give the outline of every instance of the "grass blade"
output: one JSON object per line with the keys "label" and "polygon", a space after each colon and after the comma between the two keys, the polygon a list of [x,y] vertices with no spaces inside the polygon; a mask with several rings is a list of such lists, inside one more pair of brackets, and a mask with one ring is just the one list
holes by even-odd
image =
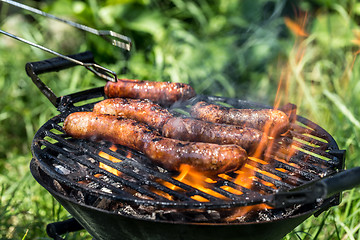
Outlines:
{"label": "grass blade", "polygon": [[332,93],[326,89],[323,92],[326,97],[339,109],[350,122],[356,126],[356,128],[360,129],[360,123],[352,113],[348,107],[346,106],[342,100],[337,94],[333,93]]}

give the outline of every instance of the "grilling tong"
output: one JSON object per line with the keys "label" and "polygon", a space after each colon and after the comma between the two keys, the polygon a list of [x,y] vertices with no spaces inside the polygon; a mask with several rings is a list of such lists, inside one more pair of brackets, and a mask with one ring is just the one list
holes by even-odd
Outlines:
{"label": "grilling tong", "polygon": [[[98,30],[78,23],[63,19],[53,15],[44,12],[40,10],[17,2],[10,0],[0,0],[0,2],[4,2],[16,7],[27,10],[31,12],[62,22],[71,26],[90,33],[97,35],[101,37],[115,46],[121,48],[125,50],[130,51],[132,44],[131,39],[128,37],[109,30]],[[0,29],[0,33],[8,36],[12,38],[35,47],[52,54],[79,65],[83,66],[87,69],[92,72],[97,76],[107,81],[111,81],[116,82],[118,78],[116,73],[111,70],[94,63],[83,62],[77,59],[72,58],[64,55],[40,45],[37,44],[7,32]]]}
{"label": "grilling tong", "polygon": [[[257,203],[266,203],[275,207],[287,207],[296,204],[303,204],[321,202],[327,198],[343,191],[348,190],[360,185],[360,166],[352,169],[340,172],[328,177],[314,181],[308,183],[299,187],[296,187],[286,192],[278,192],[272,195],[266,195],[261,199],[253,199]],[[52,102],[55,107],[59,107],[60,100],[40,79],[37,75],[42,73],[49,72],[54,68],[60,67],[55,65],[61,62],[63,69],[76,65],[80,65],[91,71],[97,76],[107,81],[117,81],[117,77],[116,73],[95,63],[91,53],[83,53],[70,56],[66,56],[37,44],[16,36],[0,29],[1,33],[19,41],[23,42],[55,55],[59,58],[50,59],[45,62],[28,63],[26,67],[27,72],[37,86],[46,97]],[[65,20],[20,3],[10,0],[0,0],[0,1],[32,12],[37,14],[57,20],[77,28],[100,36],[110,42],[115,46],[130,51],[131,47],[131,39],[127,37],[112,31],[97,30],[71,21]],[[339,150],[336,154],[341,158],[345,155],[344,151]],[[237,206],[236,200],[227,206]],[[342,165],[343,159],[338,159]],[[60,58],[64,61],[59,61]],[[111,39],[111,37],[116,39]]]}

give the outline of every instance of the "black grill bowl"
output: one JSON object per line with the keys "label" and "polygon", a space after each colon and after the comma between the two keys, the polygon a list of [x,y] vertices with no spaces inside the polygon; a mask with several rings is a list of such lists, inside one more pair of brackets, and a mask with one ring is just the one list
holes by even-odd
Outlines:
{"label": "black grill bowl", "polygon": [[125,216],[101,209],[85,205],[62,195],[48,185],[51,180],[40,168],[36,159],[33,159],[30,164],[30,169],[33,176],[39,184],[43,186],[96,240],[154,240],[169,240],[167,239],[180,240],[184,239],[191,240],[212,240],[227,239],[225,240],[258,239],[280,239],[290,232],[297,226],[313,214],[319,211],[325,210],[329,205],[325,201],[321,206],[315,207],[311,204],[305,205],[299,210],[299,213],[278,220],[242,223],[220,224],[198,223],[177,223],[165,221],[154,221]]}

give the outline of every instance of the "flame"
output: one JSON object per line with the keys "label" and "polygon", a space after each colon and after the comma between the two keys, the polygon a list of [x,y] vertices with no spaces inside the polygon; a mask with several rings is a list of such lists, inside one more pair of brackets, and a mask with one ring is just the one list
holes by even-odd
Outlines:
{"label": "flame", "polygon": [[[178,176],[173,178],[193,187],[201,191],[210,195],[221,199],[228,200],[226,197],[218,193],[207,187],[207,184],[212,184],[218,182],[213,179],[208,177],[201,173],[194,170],[188,165],[182,165],[180,168],[180,172]],[[235,171],[238,175],[235,179],[226,174],[220,174],[217,176],[226,180],[231,181],[245,188],[251,189],[253,181],[256,177],[254,176],[254,172],[260,170],[246,164],[241,170]],[[258,205],[242,207],[237,208],[232,215],[226,218],[225,221],[233,221],[240,217],[245,215],[252,210],[259,210],[269,208],[269,206],[265,204],[260,204]],[[240,195],[244,193],[240,190],[229,186],[220,186],[220,188],[233,194]],[[197,201],[204,202],[208,202],[209,200],[202,196],[198,195],[191,196],[191,198]],[[266,163],[260,159],[257,159],[258,162]]]}
{"label": "flame", "polygon": [[284,17],[284,20],[285,24],[288,28],[290,30],[297,36],[304,37],[308,37],[309,35],[305,30],[305,25],[307,18],[307,14],[305,11],[305,15],[299,20],[302,20],[302,22],[298,21],[295,21],[287,17]]}
{"label": "flame", "polygon": [[236,209],[234,213],[230,216],[229,216],[224,220],[227,222],[231,222],[235,221],[240,218],[244,216],[250,212],[253,211],[259,211],[267,209],[269,209],[273,208],[265,204],[256,204],[258,205],[240,207]]}
{"label": "flame", "polygon": [[[268,161],[276,156],[282,156],[288,165],[291,158],[299,151],[294,146],[292,142],[282,142],[280,139],[281,136],[285,136],[291,134],[291,126],[296,120],[296,106],[291,104],[283,105],[289,101],[290,87],[290,82],[293,76],[293,65],[297,66],[302,64],[306,51],[305,38],[310,35],[305,31],[308,18],[307,12],[303,12],[300,10],[295,10],[295,18],[284,17],[284,22],[288,29],[295,34],[296,38],[292,51],[294,57],[293,61],[288,60],[287,62],[283,63],[279,61],[279,69],[281,69],[276,93],[274,103],[274,109],[278,109],[286,113],[289,118],[290,124],[290,128],[288,132],[278,136],[271,130],[269,125],[265,126],[264,132],[268,134],[269,138],[263,155],[261,149],[256,151],[257,152],[252,156],[256,158],[261,158],[266,161]],[[302,98],[301,94],[309,94],[300,90],[297,97]],[[301,77],[301,73],[295,73],[296,75]],[[360,31],[356,36],[360,38]]]}
{"label": "flame", "polygon": [[360,46],[360,31],[359,29],[356,29],[352,30],[354,37],[355,38],[351,40],[352,43],[356,45]]}
{"label": "flame", "polygon": [[[212,190],[207,184],[211,184],[216,183],[216,181],[193,169],[190,165],[182,164],[179,169],[179,175],[172,178],[190,186],[201,191],[202,192],[221,199],[229,199],[217,192]],[[182,191],[182,189],[175,185],[169,182],[161,180],[160,183],[168,188],[172,190],[178,191]],[[155,189],[152,191],[170,200],[174,200],[169,194],[157,189]],[[208,202],[209,200],[202,196],[198,195],[194,195],[190,197],[197,201],[204,202]]]}
{"label": "flame", "polygon": [[[217,192],[211,189],[209,185],[217,183],[217,181],[204,175],[204,174],[193,169],[189,165],[183,164],[180,168],[179,174],[173,178],[205,193],[220,199],[229,200],[228,198]],[[257,178],[253,175],[255,171],[260,171],[266,175],[265,171],[261,171],[261,170],[247,164],[240,170],[236,171],[238,175],[235,179],[226,174],[220,174],[217,176],[226,180],[231,181],[245,188],[251,189],[253,181]],[[272,208],[265,204],[259,204],[252,206],[248,206],[236,208],[231,216],[226,217],[224,220],[228,222],[234,221],[252,211],[257,211]],[[229,186],[220,186],[220,188],[233,194],[240,195],[244,193],[240,190]],[[166,181],[161,181],[161,185],[162,184],[172,190],[181,191],[182,189],[178,187],[173,184]],[[193,199],[200,202],[209,202],[209,199],[203,196],[197,194],[190,197]],[[170,195],[161,191],[157,189],[152,190],[158,194],[170,200],[173,200]],[[267,163],[260,159],[254,159],[254,160],[262,163],[267,165]],[[272,183],[267,183],[263,181],[264,184],[269,186],[275,188]],[[274,175],[270,175],[270,176],[274,177]]]}
{"label": "flame", "polygon": [[263,154],[264,150],[268,148],[268,145],[272,137],[268,135],[269,130],[270,132],[270,126],[269,128],[270,123],[265,123],[265,126],[264,133],[261,138],[259,145],[256,148],[252,156],[260,158]]}
{"label": "flame", "polygon": [[[120,176],[121,174],[121,172],[101,162],[99,163],[99,167],[117,176]],[[106,153],[102,151],[100,151],[98,155],[106,159],[115,163],[121,162],[121,160]],[[117,149],[118,148],[114,145],[113,145],[108,149],[115,152]],[[131,154],[130,152],[127,154]]]}
{"label": "flame", "polygon": [[[305,31],[308,18],[308,13],[297,9],[293,12],[295,12],[295,17],[296,18],[292,19],[288,17],[284,17],[284,22],[286,26],[296,37],[294,45],[292,51],[295,57],[293,62],[290,62],[290,60],[284,64],[279,63],[278,69],[282,69],[281,70],[274,106],[277,110],[281,104],[288,101],[289,97],[290,79],[292,77],[293,65],[297,66],[301,65],[305,55],[306,51],[306,47],[305,38],[310,35]],[[301,93],[302,92],[298,92],[296,96],[300,99],[302,98]]]}
{"label": "flame", "polygon": [[[271,174],[245,163],[241,170],[236,171],[237,177],[234,179],[225,174],[218,175],[227,180],[231,180],[238,185],[251,190],[254,180],[256,179],[255,174],[256,171],[260,171],[264,174]],[[258,211],[272,208],[266,204],[258,204],[256,205],[240,207],[236,208],[232,215],[228,216],[225,220],[227,222],[231,222],[243,217],[252,211]],[[221,187],[225,190],[235,194],[241,195],[242,193],[240,190],[231,188],[226,186]],[[268,163],[263,161],[263,160],[252,157],[248,158],[254,160],[259,163],[268,164]],[[266,185],[275,188],[273,184],[262,181]],[[272,173],[270,176],[273,177]],[[274,177],[278,178],[277,176]]]}
{"label": "flame", "polygon": [[282,84],[286,83],[287,75],[288,71],[284,71],[284,69],[281,73],[278,85],[276,94],[275,96],[274,109],[279,109],[280,104],[283,97],[283,95],[288,96],[287,91],[284,92],[286,93],[284,94],[283,94],[280,92],[284,89],[287,90],[287,87]]}
{"label": "flame", "polygon": [[[185,166],[181,166],[182,171],[181,169],[179,176],[173,178],[181,182],[185,178],[188,173],[189,169],[190,171],[190,166],[188,165],[183,165]],[[160,183],[166,187],[174,191],[181,191],[182,189],[171,183],[166,181],[160,180]],[[153,192],[170,200],[173,200],[173,197],[167,193],[164,192],[158,189],[153,189]]]}
{"label": "flame", "polygon": [[[223,199],[229,199],[219,193],[214,191],[210,188],[206,186],[208,184],[217,182],[213,180],[202,173],[195,170],[191,168],[191,166],[184,164],[183,163],[180,167],[180,174],[176,177],[173,178],[193,187],[205,193],[218,198]],[[191,197],[195,200],[204,202],[209,200],[204,197],[196,195],[195,195]]]}
{"label": "flame", "polygon": [[[359,29],[356,29],[352,30],[352,31],[354,35],[354,39],[351,40],[352,43],[358,46],[360,46],[360,31]],[[348,69],[349,68],[350,71],[352,71],[356,60],[358,55],[359,53],[360,55],[360,49],[355,52],[354,52],[353,56],[354,54],[353,60],[350,66],[351,67],[349,67],[345,70],[345,74],[346,73]]]}

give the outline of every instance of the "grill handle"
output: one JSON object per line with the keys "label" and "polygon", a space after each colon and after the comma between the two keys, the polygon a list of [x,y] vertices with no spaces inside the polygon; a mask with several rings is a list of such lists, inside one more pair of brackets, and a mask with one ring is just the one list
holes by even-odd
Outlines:
{"label": "grill handle", "polygon": [[325,196],[328,197],[332,196],[343,191],[351,189],[359,185],[360,185],[360,167],[356,167],[351,169],[340,172],[334,175],[324,179],[318,182],[317,185],[321,185],[318,187],[322,187],[326,190],[325,192]]}
{"label": "grill handle", "polygon": [[356,167],[351,169],[340,172],[311,184],[308,186],[302,186],[301,189],[294,189],[288,192],[281,192],[274,194],[273,199],[270,200],[273,206],[278,208],[285,207],[290,207],[296,204],[305,204],[312,203],[321,202],[330,197],[343,191],[348,190],[360,185],[360,167]]}
{"label": "grill handle", "polygon": [[[28,66],[34,74],[38,75],[43,73],[52,72],[53,72],[77,66],[77,64],[61,57],[55,57],[53,58],[36,62],[31,62],[26,64],[26,70],[28,70]],[[69,55],[69,57],[77,60],[83,62],[95,63],[93,53],[89,51],[85,51],[87,52],[84,52],[72,55]]]}
{"label": "grill handle", "polygon": [[[35,62],[27,63],[25,67],[27,75],[31,78],[33,82],[39,89],[50,101],[56,108],[58,108],[60,100],[50,88],[40,79],[38,75],[44,73],[57,71],[76,66],[77,64],[71,61],[65,59],[61,57],[56,57],[51,59]],[[89,51],[81,53],[68,56],[79,61],[84,62],[95,63],[93,54]]]}
{"label": "grill handle", "polygon": [[46,228],[46,231],[49,237],[53,238],[55,240],[65,240],[59,235],[62,235],[71,232],[75,232],[84,229],[78,222],[76,219],[72,218],[71,218],[61,222],[56,222],[48,224]]}

